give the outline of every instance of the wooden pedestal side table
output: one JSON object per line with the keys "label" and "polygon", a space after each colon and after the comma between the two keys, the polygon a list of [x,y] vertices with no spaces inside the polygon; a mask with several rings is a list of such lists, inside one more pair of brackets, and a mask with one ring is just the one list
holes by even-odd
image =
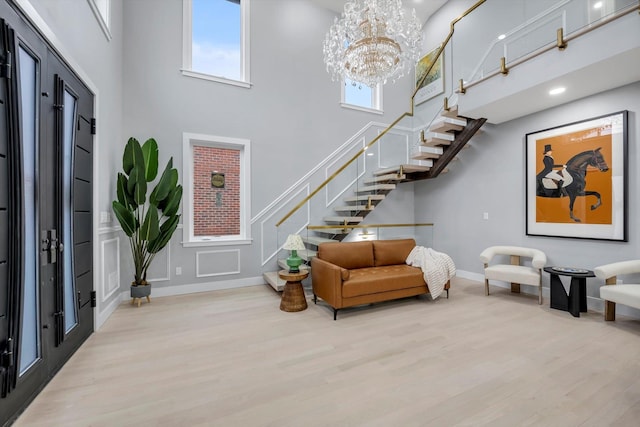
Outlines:
{"label": "wooden pedestal side table", "polygon": [[306,299],[303,287],[301,281],[308,277],[309,271],[303,270],[297,273],[292,273],[286,270],[282,270],[278,272],[280,278],[286,281],[281,300],[280,310],[287,312],[296,312],[305,310],[307,307]]}

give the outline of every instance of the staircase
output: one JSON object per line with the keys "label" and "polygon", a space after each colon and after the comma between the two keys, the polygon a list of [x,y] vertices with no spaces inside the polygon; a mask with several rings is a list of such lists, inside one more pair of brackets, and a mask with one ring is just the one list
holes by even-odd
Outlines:
{"label": "staircase", "polygon": [[[335,215],[322,218],[327,227],[313,230],[317,235],[300,235],[308,248],[297,253],[306,262],[299,268],[309,269],[310,259],[317,255],[317,246],[324,242],[341,241],[353,230],[352,226],[362,223],[367,215],[400,183],[435,178],[440,174],[448,171],[447,166],[487,120],[483,118],[474,119],[458,116],[457,106],[444,110],[439,118],[432,123],[427,132],[422,131],[420,135],[420,144],[412,156],[413,163],[399,165],[375,171],[370,178],[366,178],[361,186],[356,189],[354,194],[342,199],[343,204],[334,208]],[[286,283],[279,278],[277,272],[266,272],[263,277],[276,291],[281,291]],[[285,259],[278,259],[278,266],[283,269],[288,269]]]}

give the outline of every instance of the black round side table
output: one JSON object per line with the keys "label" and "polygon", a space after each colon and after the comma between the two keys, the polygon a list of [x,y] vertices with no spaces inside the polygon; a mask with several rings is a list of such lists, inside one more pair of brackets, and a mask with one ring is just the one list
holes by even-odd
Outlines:
{"label": "black round side table", "polygon": [[[580,317],[580,312],[587,312],[586,285],[586,279],[589,277],[596,277],[593,271],[585,269],[568,267],[545,267],[544,271],[550,274],[550,307],[556,309],[570,312],[574,317]],[[571,276],[570,290],[568,296],[559,276]]]}

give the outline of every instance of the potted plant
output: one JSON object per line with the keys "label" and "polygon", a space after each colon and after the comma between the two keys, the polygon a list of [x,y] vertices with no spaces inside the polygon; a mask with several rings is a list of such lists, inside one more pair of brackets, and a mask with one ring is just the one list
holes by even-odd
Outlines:
{"label": "potted plant", "polygon": [[115,215],[129,240],[135,269],[134,280],[131,285],[131,298],[149,297],[152,285],[146,281],[147,271],[157,253],[167,245],[177,227],[180,216],[177,212],[182,198],[183,188],[178,183],[178,172],[173,166],[173,158],[169,160],[157,183],[147,199],[147,192],[158,174],[158,145],[152,137],[142,145],[134,138],[129,138],[124,150],[123,161],[123,171],[117,174],[117,198],[112,204]]}

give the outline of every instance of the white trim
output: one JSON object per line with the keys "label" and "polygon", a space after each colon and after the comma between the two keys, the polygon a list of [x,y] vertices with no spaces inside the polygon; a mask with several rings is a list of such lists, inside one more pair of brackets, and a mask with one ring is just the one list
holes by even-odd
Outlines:
{"label": "white trim", "polygon": [[184,76],[194,78],[216,82],[236,86],[246,88],[251,88],[252,83],[243,81],[234,80],[198,72],[195,71],[182,69],[181,72]]}
{"label": "white trim", "polygon": [[223,77],[215,76],[192,70],[192,47],[193,43],[192,38],[193,31],[192,22],[192,0],[183,0],[183,63],[181,71],[184,76],[202,79],[247,88],[251,88],[250,76],[250,0],[244,0],[240,1],[240,9],[241,25],[240,32],[241,56],[240,60],[241,76],[240,80],[231,79]]}
{"label": "white trim", "polygon": [[[183,295],[227,289],[231,289],[263,285],[268,286],[263,277],[248,277],[250,278],[237,279],[211,282],[177,285],[162,287],[152,287],[152,297],[163,297]],[[120,302],[130,301],[130,290],[120,293]]]}
{"label": "white trim", "polygon": [[122,231],[122,228],[119,226],[115,226],[111,227],[104,227],[98,228],[98,234],[100,235],[111,234],[116,233]]}
{"label": "white trim", "polygon": [[[333,203],[355,184],[361,178],[365,175],[366,171],[366,161],[364,161],[362,169],[356,177],[351,181],[345,184],[344,189],[337,191],[337,193],[330,201],[329,186],[325,186],[325,207],[329,207]],[[343,157],[349,153],[349,151],[345,151],[340,157],[336,157],[331,163],[329,163],[325,169],[325,180],[329,178],[334,172],[329,170],[330,167],[341,161]],[[359,144],[355,144],[349,149],[351,150],[356,148],[363,149],[366,147],[366,140],[364,136],[360,139],[362,146],[359,148]]]}
{"label": "white trim", "polygon": [[381,115],[385,114],[383,110],[376,109],[364,107],[346,103],[341,101],[340,106],[343,108],[345,108],[363,112],[372,113]]}
{"label": "white trim", "polygon": [[[250,219],[251,209],[251,179],[250,175],[251,163],[250,140],[244,139],[183,132],[183,139],[183,220],[183,246],[204,246],[246,244],[251,242],[251,223]],[[225,236],[217,237],[209,236],[209,242],[194,236],[193,223],[193,145],[236,149],[240,151],[240,234],[236,236]]]}
{"label": "white trim", "polygon": [[223,238],[219,238],[215,240],[207,240],[203,239],[199,241],[196,240],[188,242],[184,241],[180,243],[185,247],[207,247],[224,246],[245,245],[249,245],[253,243],[253,239],[241,239],[231,238],[227,239]]}
{"label": "white trim", "polygon": [[[241,269],[240,250],[236,249],[232,250],[212,251],[200,251],[196,252],[196,278],[209,277],[221,276],[223,275],[240,274]],[[230,271],[217,273],[210,273],[204,274],[200,273],[200,255],[207,254],[229,253],[233,253],[235,252],[237,256],[237,270]]]}
{"label": "white trim", "polygon": [[102,12],[96,3],[96,0],[87,0],[98,22],[100,27],[108,41],[112,40],[112,36],[110,31],[111,13],[111,0],[106,0],[106,16],[103,15]]}

